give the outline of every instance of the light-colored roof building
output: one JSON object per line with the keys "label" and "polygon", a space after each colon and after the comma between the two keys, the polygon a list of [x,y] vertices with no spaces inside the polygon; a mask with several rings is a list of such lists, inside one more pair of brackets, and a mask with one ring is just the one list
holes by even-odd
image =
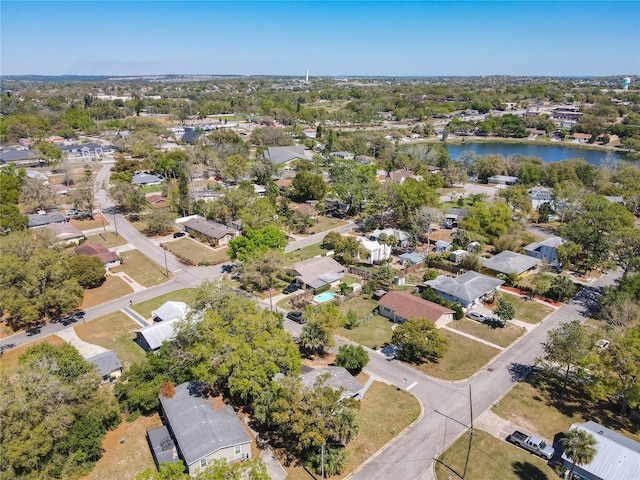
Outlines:
{"label": "light-colored roof building", "polygon": [[85,237],[84,233],[79,229],[73,225],[69,223],[51,223],[44,226],[54,234],[57,241],[62,242],[77,242]]}
{"label": "light-colored roof building", "polygon": [[166,455],[157,455],[163,452],[172,454],[166,460],[172,461],[174,447],[179,457],[184,460],[188,473],[193,475],[219,459],[224,459],[228,462],[251,458],[251,438],[236,415],[232,407],[223,403],[220,397],[208,397],[199,382],[187,382],[175,387],[175,394],[170,398],[164,395],[159,395],[161,409],[167,426],[158,429],[161,434],[150,441],[156,462],[158,465]]}
{"label": "light-colored roof building", "polygon": [[155,175],[144,173],[140,173],[134,175],[131,182],[134,185],[159,185],[162,183],[163,179]]}
{"label": "light-colored roof building", "polygon": [[525,253],[529,256],[541,260],[550,264],[555,264],[559,263],[557,255],[557,248],[565,242],[564,238],[557,236],[553,236],[538,242],[534,242],[524,247]]}
{"label": "light-colored roof building", "polygon": [[540,263],[539,259],[506,250],[490,258],[483,261],[483,266],[488,269],[507,275],[514,274],[520,275],[536,267]]}
{"label": "light-colored roof building", "polygon": [[504,175],[495,175],[488,178],[488,184],[509,185],[514,185],[520,181],[517,177]]}
{"label": "light-colored roof building", "polygon": [[464,274],[454,278],[443,276],[439,276],[434,280],[425,282],[425,284],[433,289],[438,295],[447,300],[454,301],[462,305],[467,308],[476,304],[486,295],[494,291],[504,283],[504,281],[482,274],[473,271],[469,271]]}
{"label": "light-colored roof building", "polygon": [[151,315],[154,320],[161,321],[173,321],[173,320],[185,318],[188,311],[188,307],[186,303],[182,302],[171,301],[167,301],[160,307],[158,309],[151,312]]}
{"label": "light-colored roof building", "polygon": [[63,223],[67,221],[67,220],[63,214],[56,212],[46,213],[34,214],[28,215],[28,228],[36,228],[43,227],[50,224],[55,223]]}
{"label": "light-colored roof building", "polygon": [[303,146],[296,145],[294,146],[286,146],[270,147],[265,150],[263,154],[265,159],[266,160],[275,165],[287,163],[296,159],[305,159],[310,160],[313,158],[313,154],[309,151],[305,150]]}
{"label": "light-colored roof building", "polygon": [[174,325],[180,318],[173,318],[175,319],[165,321],[157,322],[142,328],[135,331],[136,335],[136,342],[146,351],[154,351],[159,349],[164,341],[170,340],[174,333]]}
{"label": "light-colored roof building", "polygon": [[[585,465],[576,464],[574,474],[580,475],[581,478],[591,480],[634,480],[640,478],[640,442],[634,440],[591,421],[581,424],[574,424],[570,427],[570,431],[576,429],[586,431],[594,437],[597,443],[595,447],[596,453],[592,461]],[[563,452],[562,459],[567,470],[571,469],[571,462]]]}
{"label": "light-colored roof building", "polygon": [[409,238],[408,234],[405,232],[397,229],[391,228],[387,228],[383,229],[377,229],[372,232],[369,236],[372,240],[378,240],[379,236],[384,233],[387,237],[394,236],[398,241],[400,246],[405,246]]}
{"label": "light-colored roof building", "polygon": [[307,388],[312,389],[318,377],[322,375],[329,374],[324,384],[335,390],[344,389],[340,398],[354,398],[360,400],[364,395],[364,387],[344,367],[330,366],[319,368],[315,368],[305,373],[301,373],[302,382]]}
{"label": "light-colored roof building", "polygon": [[87,361],[95,365],[103,381],[108,381],[119,377],[123,366],[121,362],[113,351],[108,351],[96,355],[87,359]]}
{"label": "light-colored roof building", "polygon": [[357,239],[368,253],[368,255],[366,259],[366,263],[371,264],[383,261],[388,260],[391,254],[391,245],[382,244],[375,240],[370,240],[363,236],[358,236]]}
{"label": "light-colored roof building", "polygon": [[323,256],[325,257],[317,257],[298,262],[292,266],[292,270],[296,272],[296,280],[309,288],[315,289],[336,282],[341,279],[344,275],[346,268],[331,257]]}

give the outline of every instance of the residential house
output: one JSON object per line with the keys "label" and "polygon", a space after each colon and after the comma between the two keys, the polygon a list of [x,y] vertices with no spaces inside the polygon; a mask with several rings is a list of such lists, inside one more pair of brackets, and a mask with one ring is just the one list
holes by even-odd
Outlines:
{"label": "residential house", "polygon": [[515,274],[518,276],[523,276],[536,268],[540,261],[536,258],[506,250],[488,259],[484,259],[482,263],[484,267],[497,273],[501,273],[505,275],[510,275]]}
{"label": "residential house", "polygon": [[65,222],[66,223],[51,223],[44,226],[52,232],[55,237],[56,242],[63,243],[69,243],[78,244],[81,240],[85,238],[84,233],[79,229],[73,225]]}
{"label": "residential house", "polygon": [[392,228],[387,228],[383,229],[377,229],[372,232],[368,237],[372,240],[378,240],[381,234],[385,234],[386,237],[393,236],[398,240],[397,246],[402,247],[406,247],[409,242],[409,235],[404,231]]}
{"label": "residential house", "polygon": [[623,197],[621,196],[604,196],[605,199],[611,203],[618,203],[624,205],[625,205],[625,202]]}
{"label": "residential house", "polygon": [[375,240],[371,240],[364,236],[359,236],[357,239],[368,253],[367,257],[364,261],[369,264],[371,264],[383,262],[389,259],[391,255],[391,246],[379,242]]}
{"label": "residential house", "polygon": [[440,167],[430,165],[426,165],[427,170],[432,174],[435,174],[440,172]]}
{"label": "residential house", "polygon": [[24,149],[6,149],[0,152],[0,164],[14,163],[21,166],[31,166],[40,165],[42,162],[40,153],[36,150]]}
{"label": "residential house", "polygon": [[586,143],[591,139],[592,135],[587,133],[573,133],[571,136],[572,139],[578,143]]}
{"label": "residential house", "polygon": [[313,154],[305,149],[303,146],[296,145],[294,146],[287,146],[269,147],[263,152],[264,159],[274,165],[286,164],[297,159],[301,159],[312,160]]}
{"label": "residential house", "polygon": [[343,159],[349,160],[353,160],[354,158],[354,154],[346,151],[339,151],[335,152],[331,152],[330,155],[336,157]]}
{"label": "residential house", "polygon": [[317,136],[317,130],[315,129],[310,128],[308,129],[304,129],[303,132],[306,138],[308,138],[315,139]]}
{"label": "residential house", "polygon": [[88,242],[84,242],[74,249],[74,254],[79,255],[86,255],[92,257],[98,257],[102,262],[106,269],[108,269],[121,265],[121,259],[117,252],[108,250],[107,248],[99,244]]}
{"label": "residential house", "polygon": [[297,283],[307,289],[315,289],[323,287],[327,285],[337,285],[342,279],[346,271],[345,267],[332,258],[324,256],[325,257],[316,257],[298,262],[291,267]]}
{"label": "residential house", "polygon": [[450,208],[444,216],[444,219],[442,223],[443,227],[448,229],[457,228],[460,221],[461,221],[468,216],[469,208]]}
{"label": "residential house", "polygon": [[518,177],[503,175],[495,175],[488,178],[488,184],[505,185],[509,186],[517,184],[519,181]]}
{"label": "residential house", "polygon": [[423,254],[416,252],[407,252],[399,255],[400,260],[404,265],[408,265],[412,266],[420,264],[425,261],[425,257]]}
{"label": "residential house", "polygon": [[224,459],[227,463],[250,458],[252,440],[231,406],[224,404],[220,397],[207,397],[202,385],[197,382],[186,382],[175,387],[175,394],[171,397],[160,394],[160,412],[164,425],[160,428],[147,431],[147,438],[157,467],[163,462],[175,462],[182,460],[185,464],[187,473],[194,475],[218,459]]}
{"label": "residential house", "polygon": [[423,177],[416,175],[410,170],[404,170],[400,169],[402,170],[398,170],[392,171],[387,173],[386,181],[391,183],[402,184],[405,180],[409,179],[413,179],[417,181],[422,181]]}
{"label": "residential house", "polygon": [[450,242],[443,240],[439,240],[435,242],[435,252],[436,254],[440,254],[445,253],[450,251],[452,247],[452,242]]}
{"label": "residential house", "polygon": [[557,236],[553,236],[538,242],[534,242],[524,247],[526,255],[543,261],[552,265],[556,265],[560,263],[557,254],[557,248],[565,242],[564,238]]}
{"label": "residential house", "polygon": [[[591,462],[584,464],[576,464],[574,470],[574,479],[595,480],[628,480],[637,479],[640,475],[640,442],[616,432],[593,421],[589,421],[582,424],[574,423],[569,430],[582,430],[593,436],[596,441],[595,454]],[[561,458],[568,473],[573,465],[564,452]]]}
{"label": "residential house", "polygon": [[151,314],[152,319],[156,322],[162,322],[164,321],[171,322],[176,320],[185,318],[189,309],[185,302],[167,301],[157,309],[152,311]]}
{"label": "residential house", "polygon": [[131,184],[137,186],[151,186],[160,185],[164,180],[164,178],[159,176],[145,173],[139,173],[134,175],[132,179]]}
{"label": "residential house", "polygon": [[462,249],[458,249],[456,250],[451,252],[449,257],[450,261],[455,262],[456,264],[465,256],[469,253],[467,250]]}
{"label": "residential house", "polygon": [[157,194],[151,194],[146,196],[146,199],[149,204],[153,206],[158,208],[163,207],[167,205],[168,201],[167,197]]}
{"label": "residential house", "polygon": [[171,339],[174,333],[174,323],[180,319],[176,319],[154,323],[140,329],[135,330],[136,338],[136,342],[146,352],[159,350],[163,343],[168,340]]}
{"label": "residential house", "polygon": [[325,385],[330,387],[334,390],[342,390],[341,399],[348,398],[352,398],[360,400],[364,397],[365,389],[351,373],[343,367],[329,366],[318,368],[303,367],[301,377],[303,385],[311,390],[316,383],[318,377],[326,375],[325,381]]}
{"label": "residential house", "polygon": [[532,209],[537,210],[543,203],[553,203],[553,189],[551,188],[540,186],[536,186],[528,189],[528,194],[532,204]]}
{"label": "residential house", "polygon": [[374,157],[363,155],[356,155],[354,158],[356,162],[360,163],[364,165],[369,165],[374,164],[376,160]]}
{"label": "residential house", "polygon": [[258,197],[264,197],[267,189],[264,186],[256,184],[253,184],[254,192]]}
{"label": "residential house", "polygon": [[442,327],[454,319],[454,311],[433,302],[423,299],[408,292],[402,291],[390,291],[378,300],[378,311],[380,315],[391,320],[396,323],[402,323],[412,318],[425,318],[434,323],[438,327]]}
{"label": "residential house", "polygon": [[483,298],[497,290],[504,281],[482,274],[473,271],[469,271],[455,278],[440,275],[436,279],[425,282],[426,285],[434,290],[437,295],[446,300],[453,301],[459,303],[466,309],[478,304]]}
{"label": "residential house", "polygon": [[67,220],[65,216],[60,213],[56,212],[50,213],[41,213],[28,215],[28,228],[38,228],[43,227],[50,224],[57,223],[65,223]]}
{"label": "residential house", "polygon": [[180,218],[175,221],[177,226],[188,233],[193,232],[198,237],[202,237],[217,247],[223,246],[227,245],[229,241],[238,236],[239,232],[219,223],[206,220],[205,218],[198,215],[194,215],[186,217]]}
{"label": "residential house", "polygon": [[107,351],[88,358],[86,360],[96,366],[103,384],[115,380],[121,376],[122,364],[115,353],[111,351]]}
{"label": "residential house", "polygon": [[191,128],[189,127],[185,127],[184,132],[181,137],[181,141],[191,144],[196,144],[199,138],[203,134],[203,130]]}
{"label": "residential house", "polygon": [[99,144],[92,142],[80,145],[61,145],[57,147],[65,154],[68,159],[76,159],[81,158],[88,159],[102,156],[105,154],[109,154],[115,151],[114,147],[110,146],[105,147]]}

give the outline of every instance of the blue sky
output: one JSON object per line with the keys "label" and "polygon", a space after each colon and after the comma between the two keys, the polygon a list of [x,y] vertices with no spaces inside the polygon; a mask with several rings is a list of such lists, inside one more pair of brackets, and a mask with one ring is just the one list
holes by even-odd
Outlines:
{"label": "blue sky", "polygon": [[473,1],[358,1],[354,2],[216,1],[74,1],[0,1],[0,74],[84,75],[203,74],[303,75],[308,67],[311,76],[356,75],[420,76],[441,75],[640,75],[640,1],[507,1],[495,2]]}

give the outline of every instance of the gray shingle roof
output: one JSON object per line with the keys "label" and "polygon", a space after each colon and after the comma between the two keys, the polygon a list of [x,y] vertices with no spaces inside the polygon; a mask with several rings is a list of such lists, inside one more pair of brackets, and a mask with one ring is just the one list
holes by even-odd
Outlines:
{"label": "gray shingle roof", "polygon": [[28,227],[38,227],[47,225],[51,223],[61,223],[66,221],[66,218],[61,213],[53,212],[55,213],[38,214],[28,215]]}
{"label": "gray shingle roof", "polygon": [[483,261],[483,267],[508,275],[513,273],[520,274],[537,266],[541,261],[529,256],[520,254],[506,250],[490,258]]}
{"label": "gray shingle roof", "polygon": [[220,239],[227,235],[234,235],[238,232],[218,223],[209,221],[203,218],[192,218],[182,223],[183,226],[195,231],[208,237],[216,239]]}
{"label": "gray shingle roof", "polygon": [[298,262],[293,265],[292,269],[299,274],[295,277],[299,279],[304,283],[314,288],[318,288],[334,281],[341,277],[343,272],[346,270],[344,266],[340,264],[331,257],[317,257]]}
{"label": "gray shingle roof", "polygon": [[281,164],[297,159],[310,159],[310,157],[302,146],[297,145],[295,146],[290,146],[270,147],[264,151],[264,158],[272,164]]}
{"label": "gray shingle roof", "polygon": [[302,382],[307,388],[313,388],[317,378],[320,376],[328,373],[329,375],[324,384],[335,390],[344,389],[342,398],[349,398],[358,396],[364,388],[344,367],[328,366],[326,367],[316,368],[306,373],[301,374]]}
{"label": "gray shingle roof", "polygon": [[143,173],[137,174],[133,176],[131,183],[134,185],[141,185],[155,183],[161,183],[162,179],[159,176]]}
{"label": "gray shingle roof", "polygon": [[425,284],[436,290],[461,299],[469,303],[481,297],[494,290],[504,283],[504,281],[482,274],[472,271],[470,271],[458,277],[454,278],[442,276],[438,276],[435,280],[425,282]]}
{"label": "gray shingle roof", "polygon": [[556,248],[563,244],[566,241],[561,237],[557,236],[553,236],[545,239],[539,242],[534,242],[524,247],[524,251],[534,251],[541,246],[545,246],[553,248]]}
{"label": "gray shingle roof", "polygon": [[37,152],[30,150],[7,150],[0,153],[0,162],[10,162],[28,160],[34,159],[38,157]]}
{"label": "gray shingle roof", "polygon": [[173,431],[175,440],[187,464],[189,465],[221,449],[251,442],[251,439],[230,405],[217,409],[213,400],[198,395],[196,382],[187,382],[175,387],[175,394],[171,399],[161,395],[159,397],[165,416]]}
{"label": "gray shingle roof", "polygon": [[99,354],[87,359],[87,361],[95,365],[98,369],[101,377],[104,377],[122,368],[122,364],[115,353],[111,351],[107,351]]}

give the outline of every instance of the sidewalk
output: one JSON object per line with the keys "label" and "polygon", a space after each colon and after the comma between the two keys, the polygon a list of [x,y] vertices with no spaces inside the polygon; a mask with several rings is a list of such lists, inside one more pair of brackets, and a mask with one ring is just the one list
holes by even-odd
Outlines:
{"label": "sidewalk", "polygon": [[496,349],[504,352],[505,348],[482,339],[474,336],[463,331],[451,328],[447,326],[443,326],[442,329],[446,330],[451,332],[468,338]]}
{"label": "sidewalk", "polygon": [[132,289],[134,293],[144,291],[146,288],[131,278],[123,272],[117,272],[115,273],[111,272],[110,275],[112,276],[116,276],[122,278]]}

